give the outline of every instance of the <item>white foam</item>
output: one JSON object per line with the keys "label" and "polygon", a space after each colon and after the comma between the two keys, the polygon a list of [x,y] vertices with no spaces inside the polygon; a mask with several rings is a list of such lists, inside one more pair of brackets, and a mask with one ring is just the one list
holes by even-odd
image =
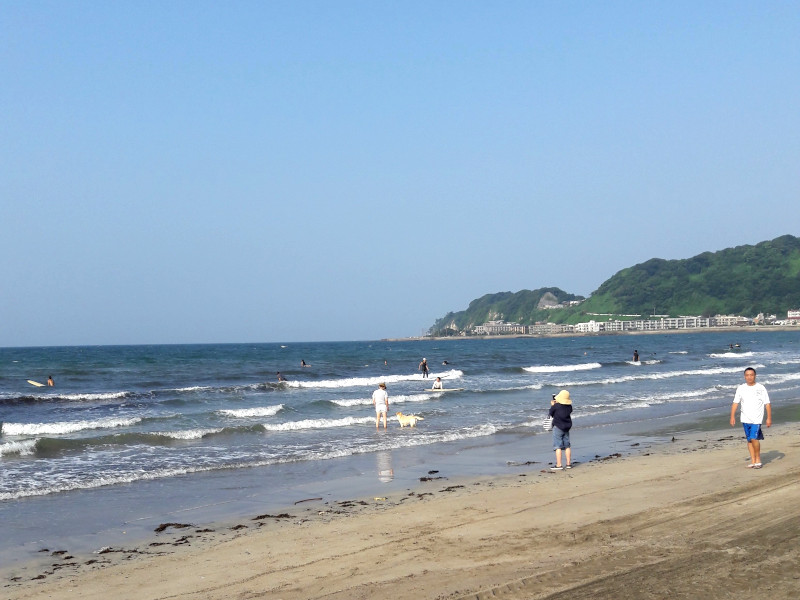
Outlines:
{"label": "white foam", "polygon": [[69,400],[88,400],[92,401],[103,400],[110,400],[123,398],[129,395],[129,392],[125,391],[121,391],[120,392],[96,393],[58,394],[58,397]]}
{"label": "white foam", "polygon": [[32,439],[28,440],[8,442],[0,444],[0,456],[15,454],[22,455],[30,455],[34,453],[36,443],[38,439]]}
{"label": "white foam", "polygon": [[[434,392],[419,394],[390,396],[389,398],[390,404],[410,402],[420,402],[428,400],[434,397]],[[363,406],[372,405],[372,398],[357,398],[355,399],[347,399],[331,400],[331,403],[344,407]]]}
{"label": "white foam", "polygon": [[777,384],[800,379],[800,373],[790,373],[786,374],[775,374],[767,376],[764,380],[764,384]]}
{"label": "white foam", "polygon": [[[388,386],[393,383],[418,380],[425,381],[420,374],[408,374],[406,375],[391,375],[368,377],[313,381],[296,381],[298,380],[283,382],[287,387],[302,388],[341,388],[354,387],[377,386],[380,382],[385,382]],[[444,379],[455,379],[463,377],[463,372],[459,370],[454,369],[440,373],[431,373],[430,377],[434,379],[437,377]]]}
{"label": "white foam", "polygon": [[[330,451],[308,451],[299,456],[275,458],[237,464],[209,465],[193,467],[165,468],[147,472],[140,469],[119,475],[105,475],[82,481],[62,481],[46,487],[37,488],[29,487],[12,492],[0,492],[0,501],[26,497],[39,496],[80,489],[90,489],[128,483],[143,480],[154,480],[181,476],[187,474],[234,468],[257,467],[311,460],[324,460],[358,454],[365,454],[388,449],[417,446],[486,436],[494,434],[502,428],[490,424],[486,424],[456,432],[429,434],[419,430],[408,430],[407,435],[388,436],[377,446],[359,446]],[[369,422],[375,421],[370,417]]]}
{"label": "white foam", "polygon": [[218,433],[222,431],[220,427],[219,429],[200,429],[176,431],[158,432],[153,432],[152,435],[167,437],[182,440],[189,440],[200,439],[208,434]]}
{"label": "white foam", "polygon": [[208,390],[215,389],[210,386],[190,386],[188,387],[177,388],[164,390],[164,391],[185,392],[203,391]]}
{"label": "white foam", "polygon": [[723,353],[712,353],[708,355],[711,358],[734,359],[748,358],[753,356],[755,354],[752,352],[725,352]]}
{"label": "white foam", "polygon": [[348,417],[340,419],[311,419],[298,421],[294,421],[278,424],[261,424],[268,431],[289,431],[311,429],[317,429],[357,425],[370,423],[374,423],[375,417]]}
{"label": "white foam", "polygon": [[719,393],[720,389],[716,387],[707,388],[698,390],[689,390],[659,394],[649,396],[648,398],[657,401],[666,401],[674,399],[681,399],[698,398],[714,394]]}
{"label": "white foam", "polygon": [[267,417],[276,415],[285,406],[282,404],[264,407],[259,407],[244,409],[222,409],[216,412],[218,413],[227,416],[238,418],[261,417]]}
{"label": "white foam", "polygon": [[589,363],[574,365],[554,366],[548,365],[525,367],[523,369],[524,371],[532,373],[552,373],[563,372],[580,371],[597,369],[602,367],[601,363],[592,362],[594,363]]}
{"label": "white foam", "polygon": [[90,421],[59,422],[51,423],[5,423],[3,426],[3,431],[5,435],[62,435],[90,429],[101,429],[123,427],[128,427],[141,421],[141,417],[125,418],[118,418],[111,417]]}
{"label": "white foam", "polygon": [[[661,373],[651,373],[639,375],[634,375],[598,380],[576,381],[563,382],[558,384],[553,384],[557,387],[582,386],[593,385],[604,385],[643,380],[657,380],[678,377],[701,375],[711,375],[733,373],[739,373],[740,367],[715,367],[717,368],[677,371],[669,371]],[[757,368],[762,368],[764,365],[756,365]]]}
{"label": "white foam", "polygon": [[0,492],[0,501],[36,496],[43,496],[53,493],[64,492],[79,489],[90,489],[107,486],[130,483],[141,480],[153,480],[161,478],[180,476],[189,473],[210,470],[206,468],[197,468],[177,468],[163,469],[151,472],[144,472],[140,470],[115,476],[102,476],[86,481],[76,481],[60,482],[47,487],[37,488],[28,488],[14,492]]}

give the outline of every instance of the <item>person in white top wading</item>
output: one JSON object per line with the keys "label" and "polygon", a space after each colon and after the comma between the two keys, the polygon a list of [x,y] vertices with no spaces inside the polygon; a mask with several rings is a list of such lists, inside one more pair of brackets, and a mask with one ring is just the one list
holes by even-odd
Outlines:
{"label": "person in white top wading", "polygon": [[376,413],[376,429],[378,429],[381,416],[382,414],[384,429],[387,429],[388,398],[388,395],[385,383],[381,382],[378,389],[373,392],[372,398]]}
{"label": "person in white top wading", "polygon": [[761,384],[756,382],[756,370],[749,366],[744,372],[745,383],[738,386],[736,391],[731,409],[730,418],[731,427],[735,425],[735,413],[738,404],[741,408],[740,421],[743,426],[750,456],[750,463],[747,468],[761,469],[762,465],[760,453],[760,440],[764,439],[761,425],[766,410],[766,426],[771,427],[772,421],[770,400],[766,388]]}

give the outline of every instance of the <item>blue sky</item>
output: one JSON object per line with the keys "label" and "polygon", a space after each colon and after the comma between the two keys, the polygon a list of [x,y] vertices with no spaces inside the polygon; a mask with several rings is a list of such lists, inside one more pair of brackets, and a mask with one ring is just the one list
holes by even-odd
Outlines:
{"label": "blue sky", "polygon": [[419,335],[437,318],[486,293],[554,286],[586,296],[619,269],[656,257],[674,259],[800,232],[800,5],[796,2],[128,2],[25,1],[0,3],[0,346],[44,345],[353,340]]}

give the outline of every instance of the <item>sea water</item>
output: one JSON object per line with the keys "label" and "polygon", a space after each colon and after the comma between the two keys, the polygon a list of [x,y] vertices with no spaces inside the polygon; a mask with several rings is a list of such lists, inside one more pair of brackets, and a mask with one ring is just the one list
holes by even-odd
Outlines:
{"label": "sea water", "polygon": [[[320,480],[354,482],[366,471],[392,479],[400,466],[473,447],[473,456],[493,456],[510,436],[545,436],[540,426],[553,394],[568,388],[574,401],[575,431],[632,423],[648,423],[676,415],[691,423],[716,414],[724,427],[734,390],[745,367],[754,366],[776,406],[795,402],[800,388],[800,332],[772,332],[744,329],[739,332],[621,336],[316,343],[0,348],[0,516],[5,524],[0,553],[18,543],[34,545],[46,537],[36,516],[51,513],[48,529],[66,537],[87,530],[86,518],[99,523],[126,523],[190,506],[221,506],[220,514],[246,510],[320,492]],[[376,431],[371,395],[381,381],[387,384],[390,402],[390,429]],[[416,429],[400,429],[393,415],[397,411],[423,416]],[[438,375],[447,387],[465,390],[443,393],[429,390]],[[33,387],[27,380],[45,382],[52,374],[55,387]],[[424,380],[418,366],[426,357],[431,375]],[[78,519],[75,506],[93,506]],[[640,362],[632,362],[633,349],[639,350]]]}

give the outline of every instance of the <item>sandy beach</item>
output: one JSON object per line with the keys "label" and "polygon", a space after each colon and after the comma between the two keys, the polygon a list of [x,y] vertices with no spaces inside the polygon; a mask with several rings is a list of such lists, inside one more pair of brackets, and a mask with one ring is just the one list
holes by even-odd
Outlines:
{"label": "sandy beach", "polygon": [[438,473],[403,494],[323,503],[309,499],[282,513],[254,515],[252,519],[226,524],[173,524],[154,534],[151,542],[132,548],[112,548],[90,557],[74,557],[48,548],[41,565],[24,565],[3,582],[3,595],[9,599],[80,598],[164,599],[169,598],[237,599],[256,598],[304,599],[401,598],[548,598],[567,593],[573,598],[733,598],[755,590],[772,598],[796,598],[800,589],[798,530],[800,523],[800,425],[792,423],[768,429],[761,470],[747,469],[748,456],[740,428],[686,435],[669,442],[639,448],[638,454],[598,456],[568,471],[550,472],[543,463],[509,476],[464,480],[449,479]]}

